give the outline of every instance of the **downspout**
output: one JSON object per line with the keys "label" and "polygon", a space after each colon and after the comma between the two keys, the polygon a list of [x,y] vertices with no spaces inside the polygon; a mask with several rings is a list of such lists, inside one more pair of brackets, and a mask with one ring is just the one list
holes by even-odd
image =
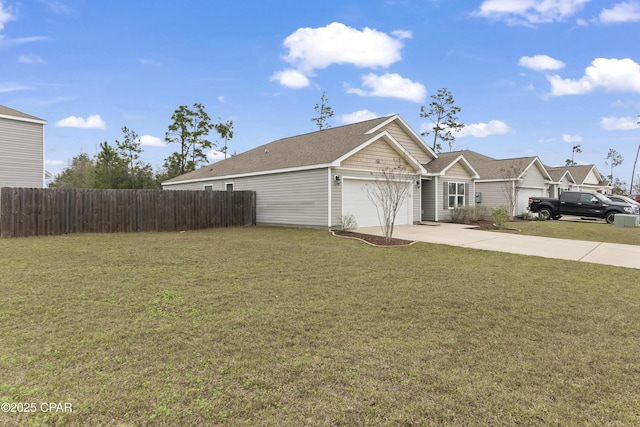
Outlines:
{"label": "downspout", "polygon": [[332,202],[332,170],[329,166],[328,171],[328,189],[327,187],[328,193],[328,213],[327,217],[328,225],[327,223],[328,228],[331,228],[331,224]]}
{"label": "downspout", "polygon": [[434,195],[435,199],[434,210],[435,214],[434,219],[435,222],[438,222],[438,208],[439,204],[438,197],[437,197],[439,193],[438,188],[438,176],[435,176],[434,179],[435,180],[434,185],[434,190],[435,188]]}

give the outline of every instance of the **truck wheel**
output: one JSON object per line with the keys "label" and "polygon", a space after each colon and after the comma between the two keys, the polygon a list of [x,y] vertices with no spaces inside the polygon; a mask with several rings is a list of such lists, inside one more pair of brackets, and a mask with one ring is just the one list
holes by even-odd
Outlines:
{"label": "truck wheel", "polygon": [[550,209],[548,207],[544,207],[539,210],[539,216],[544,219],[547,220],[551,218],[552,217],[552,213]]}
{"label": "truck wheel", "polygon": [[605,215],[605,220],[607,224],[610,224],[614,222],[615,214],[615,212],[610,212]]}

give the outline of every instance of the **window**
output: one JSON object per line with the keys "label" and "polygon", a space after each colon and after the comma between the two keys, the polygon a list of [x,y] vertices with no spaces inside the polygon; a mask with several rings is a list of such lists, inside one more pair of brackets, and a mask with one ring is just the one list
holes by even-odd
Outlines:
{"label": "window", "polygon": [[204,187],[203,187],[205,191],[213,191],[213,185],[204,185]]}
{"label": "window", "polygon": [[232,181],[231,183],[227,183],[225,184],[226,188],[226,191],[230,192],[234,191],[234,184]]}
{"label": "window", "polygon": [[465,207],[465,183],[448,182],[448,208],[451,209],[457,207]]}

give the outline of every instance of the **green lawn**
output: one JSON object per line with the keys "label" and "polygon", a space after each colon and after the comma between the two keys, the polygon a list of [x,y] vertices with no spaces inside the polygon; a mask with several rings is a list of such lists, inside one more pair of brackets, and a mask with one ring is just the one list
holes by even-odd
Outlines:
{"label": "green lawn", "polygon": [[181,233],[86,235],[0,240],[0,402],[69,402],[73,413],[0,413],[0,425],[58,426],[181,425],[342,425],[346,426],[447,425],[636,425],[640,424],[640,289],[637,270],[420,243],[404,248],[374,248],[360,242],[333,237],[321,230],[256,227]]}
{"label": "green lawn", "polygon": [[581,221],[577,220],[573,221],[564,219],[557,221],[516,221],[507,223],[506,227],[519,230],[518,233],[522,234],[547,237],[580,240],[637,245],[640,245],[640,227],[629,228],[617,227],[611,224],[607,224],[603,221]]}

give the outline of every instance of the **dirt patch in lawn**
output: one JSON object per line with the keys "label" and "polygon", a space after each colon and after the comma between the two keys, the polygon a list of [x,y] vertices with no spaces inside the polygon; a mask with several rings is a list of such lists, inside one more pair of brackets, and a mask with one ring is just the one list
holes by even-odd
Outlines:
{"label": "dirt patch in lawn", "polygon": [[332,230],[332,233],[336,236],[359,240],[374,246],[389,247],[407,246],[415,243],[414,241],[401,239],[393,238],[388,241],[382,236],[352,232],[353,231],[336,230]]}

